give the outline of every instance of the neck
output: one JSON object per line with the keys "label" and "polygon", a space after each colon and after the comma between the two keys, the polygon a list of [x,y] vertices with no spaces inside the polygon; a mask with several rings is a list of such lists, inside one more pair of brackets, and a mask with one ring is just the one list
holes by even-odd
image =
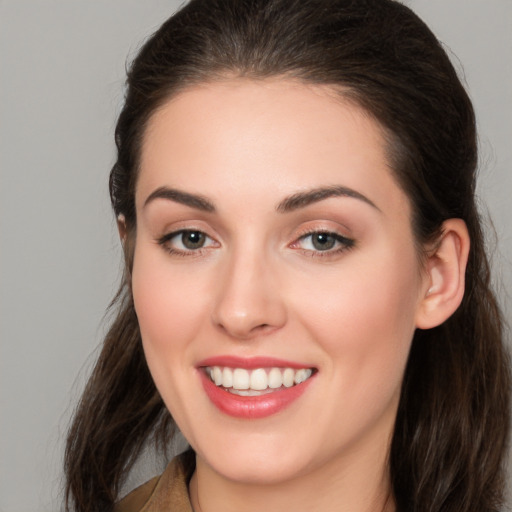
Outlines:
{"label": "neck", "polygon": [[268,512],[280,512],[284,510],[292,510],[296,512],[310,512],[314,510],[325,512],[393,512],[395,508],[392,496],[386,454],[382,454],[378,459],[371,457],[363,459],[359,456],[346,457],[341,461],[335,461],[290,480],[269,484],[249,483],[230,480],[225,478],[205,462],[201,457],[197,456],[196,470],[190,483],[190,492],[192,504],[195,512],[254,512],[264,510]]}

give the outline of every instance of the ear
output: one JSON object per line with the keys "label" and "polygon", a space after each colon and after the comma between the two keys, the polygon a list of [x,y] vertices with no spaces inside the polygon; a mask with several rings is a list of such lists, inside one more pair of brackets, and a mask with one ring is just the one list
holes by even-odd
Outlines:
{"label": "ear", "polygon": [[123,214],[119,214],[117,218],[117,226],[120,238],[123,245],[126,240],[127,233],[125,216]]}
{"label": "ear", "polygon": [[433,328],[441,324],[454,313],[462,301],[465,285],[465,272],[469,253],[470,239],[465,222],[460,219],[449,219],[443,223],[441,236],[427,258],[424,282],[423,293],[416,315],[416,327],[423,329]]}
{"label": "ear", "polygon": [[127,229],[125,216],[123,214],[119,214],[117,218],[117,226],[122,245],[123,252],[124,256],[125,270],[124,268],[125,278],[127,283],[131,288],[131,270],[133,255],[130,245],[130,238],[128,238],[128,233]]}

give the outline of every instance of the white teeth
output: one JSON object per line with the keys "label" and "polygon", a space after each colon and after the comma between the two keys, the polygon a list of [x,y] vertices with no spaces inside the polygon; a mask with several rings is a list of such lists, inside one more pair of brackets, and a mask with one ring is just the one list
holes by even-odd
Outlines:
{"label": "white teeth", "polygon": [[233,373],[231,369],[226,367],[223,369],[222,376],[222,385],[227,388],[232,387],[233,385]]}
{"label": "white teeth", "polygon": [[264,369],[257,369],[252,371],[250,378],[250,388],[253,390],[265,390],[268,386],[268,380],[266,372]]}
{"label": "white teeth", "polygon": [[249,373],[246,369],[236,368],[233,372],[233,388],[240,390],[245,390],[250,388],[250,378]]}
{"label": "white teeth", "polygon": [[214,366],[205,368],[206,373],[215,384],[243,396],[250,396],[259,395],[263,390],[269,392],[274,389],[284,387],[288,388],[301,383],[308,379],[312,374],[312,369],[306,368],[296,370],[291,368],[281,368],[275,367],[268,369],[261,368],[252,370],[248,370],[243,368],[234,368]]}
{"label": "white teeth", "polygon": [[295,373],[293,369],[289,368],[286,368],[283,373],[283,384],[285,387],[289,387],[293,386],[294,382]]}
{"label": "white teeth", "polygon": [[309,369],[299,369],[295,374],[294,380],[295,384],[299,384],[303,382],[308,379],[311,375],[313,370]]}
{"label": "white teeth", "polygon": [[268,384],[270,388],[275,389],[280,388],[282,385],[282,374],[280,369],[276,368],[272,368],[269,373],[268,376]]}
{"label": "white teeth", "polygon": [[221,385],[223,381],[222,370],[218,367],[214,367],[213,370],[213,380],[217,386],[220,386]]}
{"label": "white teeth", "polygon": [[266,394],[267,392],[262,393],[262,391],[252,390],[253,389],[243,390],[237,390],[232,388],[228,390],[230,393],[235,394],[241,396],[261,396],[262,394]]}

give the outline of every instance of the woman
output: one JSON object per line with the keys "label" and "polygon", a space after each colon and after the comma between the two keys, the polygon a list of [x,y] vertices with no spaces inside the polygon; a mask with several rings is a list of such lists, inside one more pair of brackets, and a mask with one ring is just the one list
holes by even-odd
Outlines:
{"label": "woman", "polygon": [[110,189],[127,265],[117,301],[119,309],[78,410],[68,438],[66,460],[68,508],[108,511],[119,499],[120,485],[147,441],[154,438],[164,450],[178,425],[192,448],[170,464],[166,472],[123,499],[115,510],[229,510],[474,511],[499,511],[503,492],[503,461],[509,427],[510,371],[502,340],[500,313],[489,284],[489,272],[475,200],[476,137],[473,108],[444,51],[427,27],[408,8],[392,0],[207,0],[193,0],[165,23],[145,44],[129,70],[126,100],[116,128],[117,160],[111,172]]}

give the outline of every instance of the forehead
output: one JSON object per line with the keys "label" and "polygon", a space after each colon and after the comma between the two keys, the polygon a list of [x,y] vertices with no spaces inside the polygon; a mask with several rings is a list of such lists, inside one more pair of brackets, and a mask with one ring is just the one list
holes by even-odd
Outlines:
{"label": "forehead", "polygon": [[284,79],[260,80],[235,79],[208,83],[185,90],[168,101],[149,120],[143,143],[137,197],[138,201],[159,186],[170,186],[213,195],[248,192],[246,199],[256,198],[258,192],[276,196],[291,193],[299,189],[340,184],[358,189],[365,194],[381,196],[381,201],[396,200],[400,194],[388,164],[383,129],[363,109],[343,98],[342,94],[327,86],[307,85]]}

